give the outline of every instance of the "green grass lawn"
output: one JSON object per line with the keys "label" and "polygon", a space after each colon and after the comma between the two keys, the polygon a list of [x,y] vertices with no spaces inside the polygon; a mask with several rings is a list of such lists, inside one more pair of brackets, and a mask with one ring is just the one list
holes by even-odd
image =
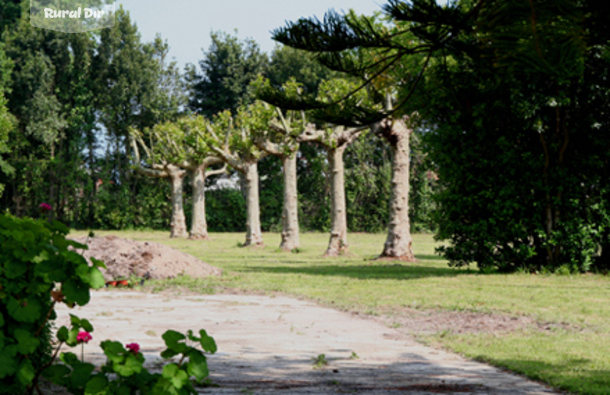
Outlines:
{"label": "green grass lawn", "polygon": [[238,243],[243,241],[244,234],[214,234],[209,242],[168,239],[168,232],[96,232],[99,236],[110,233],[123,237],[162,243],[186,252],[223,270],[223,277],[215,279],[176,278],[172,280],[151,282],[149,286],[154,291],[179,287],[206,293],[225,288],[233,288],[261,292],[279,292],[309,298],[337,308],[377,315],[398,313],[405,307],[420,309],[441,309],[459,311],[492,312],[514,315],[526,315],[543,322],[570,324],[551,331],[528,329],[505,335],[443,333],[421,339],[458,352],[464,355],[515,371],[565,390],[585,394],[610,394],[610,277],[598,275],[581,275],[479,274],[476,270],[452,269],[434,253],[435,243],[431,235],[414,235],[413,248],[419,262],[411,263],[372,260],[381,252],[385,234],[349,234],[350,251],[348,255],[338,258],[325,258],[321,256],[326,247],[328,235],[313,233],[301,235],[301,252],[293,254],[278,252],[280,236],[276,234],[264,234],[266,248],[239,248]]}

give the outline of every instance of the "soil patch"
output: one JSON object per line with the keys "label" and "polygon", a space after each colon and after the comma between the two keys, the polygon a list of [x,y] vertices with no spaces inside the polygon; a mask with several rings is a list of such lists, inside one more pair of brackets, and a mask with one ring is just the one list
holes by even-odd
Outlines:
{"label": "soil patch", "polygon": [[210,265],[188,254],[154,242],[139,242],[110,235],[104,237],[84,238],[86,237],[74,238],[77,242],[88,245],[89,249],[84,251],[83,256],[88,259],[92,257],[103,261],[108,266],[106,270],[101,270],[106,280],[134,277],[149,279],[167,279],[182,275],[187,275],[193,277],[219,276],[222,271],[218,268]]}
{"label": "soil patch", "polygon": [[583,330],[567,323],[559,323],[541,322],[531,317],[525,316],[512,316],[493,313],[435,310],[425,310],[405,309],[382,318],[382,322],[389,326],[412,335],[427,335],[446,331],[458,334],[469,333],[501,333],[512,332],[527,329],[535,329],[544,331],[559,329],[573,330]]}

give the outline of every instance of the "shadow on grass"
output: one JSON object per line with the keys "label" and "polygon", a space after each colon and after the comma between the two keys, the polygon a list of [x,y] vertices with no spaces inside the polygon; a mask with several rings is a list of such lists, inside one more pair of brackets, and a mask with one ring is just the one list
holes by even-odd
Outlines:
{"label": "shadow on grass", "polygon": [[443,261],[446,259],[441,256],[436,254],[416,254],[416,259],[420,261]]}
{"label": "shadow on grass", "polygon": [[472,275],[474,272],[449,268],[441,268],[425,266],[420,266],[416,264],[389,264],[387,265],[358,265],[340,266],[332,265],[300,266],[296,267],[292,266],[256,266],[245,267],[242,271],[253,272],[260,272],[278,274],[298,274],[326,276],[349,277],[359,279],[402,279],[406,280],[430,277],[453,277],[463,275]]}
{"label": "shadow on grass", "polygon": [[602,395],[610,394],[610,371],[606,370],[591,369],[591,360],[580,358],[565,359],[560,363],[551,363],[540,361],[513,359],[489,359],[484,361],[510,370],[516,372],[521,373],[535,380],[547,382],[558,388],[579,394]]}

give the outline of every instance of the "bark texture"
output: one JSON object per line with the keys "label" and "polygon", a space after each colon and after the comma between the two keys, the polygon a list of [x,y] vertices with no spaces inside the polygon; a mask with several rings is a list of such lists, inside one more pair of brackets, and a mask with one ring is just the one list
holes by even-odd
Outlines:
{"label": "bark texture", "polygon": [[282,219],[282,229],[280,249],[283,251],[292,251],[300,246],[299,224],[298,217],[298,202],[297,179],[297,159],[295,154],[291,156],[284,156],[280,159],[282,160],[284,184],[284,193]]}
{"label": "bark texture", "polygon": [[196,240],[208,240],[209,238],[206,215],[205,190],[205,184],[206,180],[209,176],[221,174],[226,172],[226,166],[221,169],[215,170],[208,170],[209,166],[219,164],[223,162],[219,157],[208,156],[200,163],[186,163],[182,164],[183,168],[191,171],[191,180],[193,191],[192,208],[193,214],[191,224],[191,229],[189,235],[189,239]]}
{"label": "bark texture", "polygon": [[347,224],[344,171],[344,165],[343,156],[346,145],[336,148],[327,148],[327,155],[329,162],[331,174],[331,233],[328,247],[324,255],[327,256],[337,256],[347,251],[348,246],[347,241]]}
{"label": "bark texture", "polygon": [[297,139],[298,142],[316,142],[325,147],[330,168],[331,174],[331,233],[328,247],[324,255],[327,256],[337,256],[347,251],[348,247],[347,242],[347,218],[344,181],[344,165],[343,156],[345,149],[357,139],[366,128],[363,127],[348,129],[342,126],[336,126],[329,136],[324,130],[317,129],[311,124]]}
{"label": "bark texture", "polygon": [[244,175],[246,183],[247,201],[247,229],[245,246],[263,246],[263,242],[260,219],[259,190],[259,181],[257,164],[256,162],[244,165]]}
{"label": "bark texture", "polygon": [[193,169],[191,173],[193,193],[193,203],[192,201],[193,210],[191,226],[189,237],[189,239],[201,240],[205,240],[209,239],[206,216],[205,195],[205,185],[207,165],[203,164]]}
{"label": "bark texture", "polygon": [[387,238],[380,258],[389,258],[410,261],[416,261],[412,249],[412,237],[410,231],[409,206],[410,172],[409,149],[409,139],[411,131],[403,120],[387,120],[381,122],[375,130],[389,141],[393,154],[392,171],[392,195],[390,205],[390,218]]}
{"label": "bark texture", "polygon": [[183,205],[183,183],[186,172],[178,167],[173,165],[166,165],[165,167],[170,179],[171,187],[171,193],[172,213],[170,227],[171,231],[170,238],[186,237],[188,236]]}

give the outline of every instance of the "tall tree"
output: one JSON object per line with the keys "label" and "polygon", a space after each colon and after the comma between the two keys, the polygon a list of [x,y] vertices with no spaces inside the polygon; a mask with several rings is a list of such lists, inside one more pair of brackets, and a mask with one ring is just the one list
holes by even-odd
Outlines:
{"label": "tall tree", "polygon": [[202,137],[198,134],[198,130],[206,130],[199,127],[204,121],[198,118],[181,118],[174,122],[169,122],[156,126],[150,131],[152,139],[165,151],[168,161],[189,172],[193,191],[192,204],[192,219],[189,239],[196,239],[205,240],[209,239],[208,228],[206,218],[205,193],[206,179],[211,176],[226,173],[226,166],[220,169],[212,169],[211,166],[223,163],[222,159],[214,155]]}
{"label": "tall tree", "polygon": [[[332,68],[361,76],[368,87],[387,70],[406,65],[419,54],[426,54],[428,60],[421,62],[421,71],[432,65],[424,80],[421,72],[407,78],[398,91],[400,99],[396,108],[407,114],[412,110],[421,111],[433,127],[434,141],[430,140],[432,159],[439,165],[440,179],[447,188],[440,198],[440,238],[451,240],[452,245],[443,249],[451,264],[460,265],[475,261],[481,266],[513,270],[522,265],[535,268],[567,265],[573,269],[587,270],[606,223],[591,222],[591,218],[603,218],[603,200],[594,205],[592,196],[600,195],[601,178],[608,153],[596,128],[607,123],[604,110],[606,82],[603,69],[607,64],[608,20],[599,10],[596,1],[552,0],[528,3],[506,0],[454,1],[443,7],[430,0],[389,0],[384,10],[394,26],[379,26],[369,18],[328,13],[324,21],[302,20],[276,32],[275,37],[286,44],[318,52],[320,61]],[[360,54],[372,50],[379,56],[363,63]],[[363,111],[361,119],[368,121],[383,115]],[[413,87],[425,80],[430,88],[417,92]]]}
{"label": "tall tree", "polygon": [[[175,158],[173,154],[164,144],[156,143],[152,143],[150,148],[145,142],[142,133],[134,129],[130,133],[130,140],[134,154],[134,167],[136,171],[145,176],[169,180],[171,187],[171,203],[172,209],[170,227],[170,237],[174,238],[187,237],[186,218],[184,214],[183,193],[183,184],[187,171],[183,169],[175,163]],[[145,151],[146,155],[145,161],[140,155],[140,147]],[[150,137],[157,135],[153,132]]]}
{"label": "tall tree", "polygon": [[[336,256],[348,251],[347,234],[347,211],[345,193],[345,180],[344,155],[346,148],[356,140],[368,127],[347,127],[339,123],[329,124],[322,123],[321,128],[310,124],[297,138],[297,142],[315,142],[324,148],[329,166],[330,180],[331,210],[331,226],[329,244],[325,256]],[[334,79],[321,84],[318,96],[321,102],[332,102],[352,88],[352,84],[345,80]],[[366,98],[362,95],[356,98],[362,101]]]}
{"label": "tall tree", "polygon": [[212,42],[208,51],[204,53],[204,59],[199,62],[201,74],[197,73],[195,67],[191,65],[187,68],[187,77],[190,87],[190,97],[189,106],[192,111],[210,118],[222,111],[227,110],[234,114],[240,104],[248,104],[253,101],[247,90],[249,83],[266,70],[268,62],[267,56],[261,52],[257,43],[251,39],[241,40],[224,32],[212,32],[211,36]]}
{"label": "tall tree", "polygon": [[[7,85],[8,85],[10,73],[12,68],[12,64],[9,59],[5,56],[2,43],[0,43],[0,174],[10,175],[14,172],[14,168],[7,162],[3,159],[2,154],[7,154],[10,148],[8,142],[9,134],[13,129],[15,125],[15,119],[9,112],[7,108],[7,101],[4,94]],[[0,197],[2,195],[5,185],[0,182]]]}
{"label": "tall tree", "polygon": [[[408,260],[414,259],[408,214],[409,210],[409,129],[401,116],[395,113],[394,109],[397,96],[396,86],[405,85],[405,81],[392,81],[397,69],[396,61],[406,54],[419,54],[423,49],[412,44],[411,36],[398,34],[398,28],[390,28],[373,17],[363,17],[351,12],[343,16],[330,11],[323,21],[302,19],[274,32],[274,38],[286,45],[316,53],[319,61],[330,69],[346,73],[359,79],[358,84],[326,103],[310,98],[299,103],[287,101],[285,96],[269,91],[263,95],[274,102],[278,101],[297,108],[310,108],[315,110],[316,117],[330,122],[349,126],[366,125],[374,126],[373,130],[387,141],[392,148],[393,156],[392,195],[388,235],[381,257]],[[369,99],[368,104],[354,99],[366,86]],[[370,105],[378,102],[386,102],[384,107]],[[352,105],[346,106],[340,103],[352,101]]]}
{"label": "tall tree", "polygon": [[247,217],[245,246],[258,246],[263,245],[260,217],[258,161],[268,155],[254,144],[250,128],[266,123],[254,118],[259,115],[248,106],[243,106],[238,109],[234,118],[228,110],[217,114],[211,122],[207,122],[199,128],[200,134],[213,152],[234,169],[240,172],[245,180],[246,188]]}
{"label": "tall tree", "polygon": [[[297,153],[299,149],[299,143],[296,138],[304,132],[306,125],[305,112],[283,111],[279,108],[270,106],[258,100],[250,108],[255,115],[253,119],[261,123],[250,128],[254,143],[263,151],[278,158],[282,162],[283,184],[283,199],[281,240],[280,249],[284,251],[292,251],[300,247],[300,237],[298,215],[297,164]],[[292,80],[282,86],[289,95],[298,95],[301,86]],[[257,80],[258,85],[269,84],[269,80]]]}

